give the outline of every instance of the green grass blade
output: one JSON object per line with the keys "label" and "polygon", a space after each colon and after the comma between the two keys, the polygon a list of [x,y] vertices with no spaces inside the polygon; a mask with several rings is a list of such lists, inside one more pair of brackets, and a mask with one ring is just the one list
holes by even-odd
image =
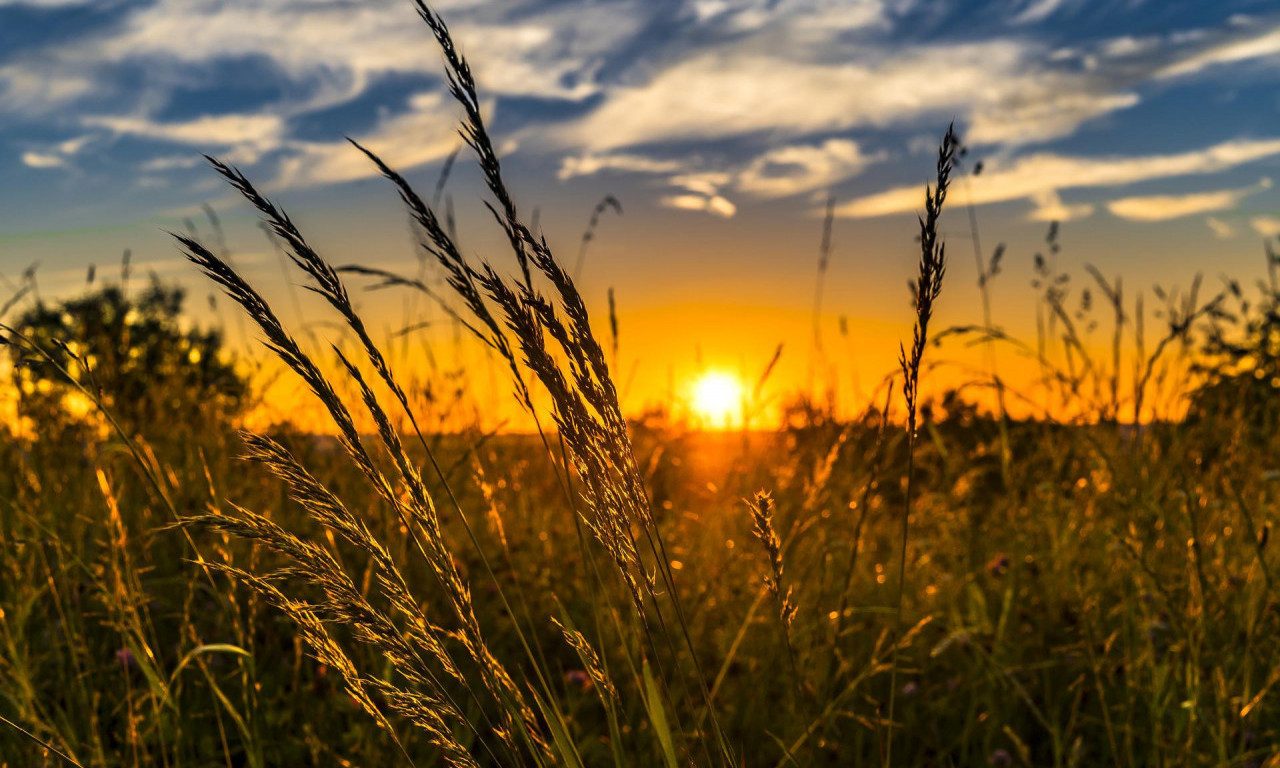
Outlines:
{"label": "green grass blade", "polygon": [[646,659],[643,663],[643,675],[645,690],[645,704],[653,730],[660,743],[664,755],[667,768],[679,768],[672,734],[670,730],[660,691],[652,672],[651,666]]}

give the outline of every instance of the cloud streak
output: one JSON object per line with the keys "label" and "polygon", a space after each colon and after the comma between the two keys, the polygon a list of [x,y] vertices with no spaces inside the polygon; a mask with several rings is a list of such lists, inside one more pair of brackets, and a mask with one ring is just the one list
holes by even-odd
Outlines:
{"label": "cloud streak", "polygon": [[795,136],[894,125],[927,117],[946,119],[955,114],[969,115],[971,141],[1021,144],[1070,135],[1082,122],[1135,104],[1137,96],[1113,92],[1089,74],[1046,71],[1037,64],[1044,52],[1025,42],[1003,40],[984,43],[920,46],[893,53],[882,50],[862,54],[866,60],[843,63],[800,61],[754,50],[706,53],[671,65],[642,84],[614,89],[593,113],[559,133],[560,142],[598,152],[665,142],[712,140],[751,135]]}
{"label": "cloud streak", "polygon": [[1223,211],[1233,209],[1246,197],[1271,187],[1270,179],[1264,179],[1258,185],[1240,189],[1230,189],[1178,195],[1158,195],[1130,197],[1111,201],[1106,204],[1107,210],[1117,217],[1137,221],[1164,221],[1191,215]]}
{"label": "cloud streak", "polygon": [[[458,146],[460,140],[456,131],[456,122],[441,93],[431,92],[418,95],[411,99],[411,112],[382,121],[370,132],[359,139],[362,144],[398,169],[407,169],[445,157]],[[290,145],[291,154],[282,162],[275,185],[285,187],[308,186],[340,183],[378,175],[377,170],[369,160],[345,141],[297,143]]]}
{"label": "cloud streak", "polygon": [[[1038,153],[1022,157],[1001,166],[993,161],[990,168],[970,183],[970,201],[976,205],[1035,198],[1069,189],[1120,187],[1145,181],[1214,173],[1280,154],[1280,139],[1241,139],[1221,143],[1203,149],[1174,154],[1127,157],[1077,157],[1046,153]],[[922,205],[922,190],[913,184],[858,198],[837,208],[837,215],[854,218],[866,218],[915,211]]]}

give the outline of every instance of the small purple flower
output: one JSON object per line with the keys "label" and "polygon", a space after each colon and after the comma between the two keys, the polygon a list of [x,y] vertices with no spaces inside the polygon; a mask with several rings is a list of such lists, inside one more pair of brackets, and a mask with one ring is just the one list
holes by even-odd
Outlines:
{"label": "small purple flower", "polygon": [[903,685],[901,689],[902,695],[909,697],[915,695],[918,691],[919,687],[917,683],[912,681]]}
{"label": "small purple flower", "polygon": [[115,658],[118,664],[125,670],[132,671],[138,667],[137,661],[133,653],[127,648],[119,648],[115,654]]}
{"label": "small purple flower", "polygon": [[1000,767],[1007,767],[1013,765],[1013,759],[1011,754],[1005,749],[996,749],[991,755],[989,759],[990,765]]}
{"label": "small purple flower", "polygon": [[570,670],[565,675],[566,682],[571,686],[584,691],[590,688],[591,684],[591,680],[585,671],[581,670]]}

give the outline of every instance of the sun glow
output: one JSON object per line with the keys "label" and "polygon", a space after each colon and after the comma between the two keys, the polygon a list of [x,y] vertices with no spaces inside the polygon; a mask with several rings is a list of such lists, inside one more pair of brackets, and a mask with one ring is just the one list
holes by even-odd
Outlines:
{"label": "sun glow", "polygon": [[738,378],[730,374],[715,371],[705,373],[694,382],[692,389],[692,408],[695,415],[701,422],[703,426],[720,429],[732,427],[737,421],[742,409],[743,388]]}

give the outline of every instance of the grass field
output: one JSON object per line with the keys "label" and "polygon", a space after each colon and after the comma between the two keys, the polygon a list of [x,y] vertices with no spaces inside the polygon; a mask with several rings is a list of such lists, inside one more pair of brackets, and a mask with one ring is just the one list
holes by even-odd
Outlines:
{"label": "grass field", "polygon": [[[628,420],[620,408],[607,344],[609,320],[591,319],[565,265],[528,226],[507,190],[468,67],[438,16],[420,6],[443,51],[468,142],[481,167],[510,252],[493,264],[464,259],[449,228],[385,159],[366,152],[401,197],[446,281],[458,324],[483,343],[537,430],[493,435],[456,428],[434,387],[392,364],[349,299],[347,286],[370,276],[333,268],[248,177],[213,161],[288,250],[292,271],[324,300],[346,339],[333,349],[301,342],[225,257],[191,236],[175,244],[235,304],[291,387],[310,394],[326,421],[239,431],[254,397],[216,360],[217,338],[175,335],[171,314],[140,312],[142,289],[99,295],[83,309],[124,336],[58,338],[63,310],[41,317],[22,295],[6,306],[4,337],[13,365],[15,417],[0,448],[0,762],[0,766],[412,766],[1280,765],[1280,615],[1269,535],[1277,509],[1280,321],[1274,273],[1252,293],[1234,284],[1160,297],[1161,313],[1144,329],[1142,300],[1095,273],[1089,302],[1038,259],[1045,324],[1039,339],[1021,343],[982,323],[948,330],[929,323],[950,289],[940,227],[961,142],[949,131],[938,152],[936,180],[920,198],[919,272],[900,365],[860,416],[844,418],[799,396],[777,430],[700,431],[661,415]],[[972,386],[984,407],[929,386],[934,363],[965,342],[983,346],[988,362]],[[997,360],[1029,354],[1042,374],[1032,388],[1014,389],[996,376]],[[156,358],[131,354],[148,338],[167,338]],[[1093,321],[1115,335],[1100,347],[1084,338]],[[413,280],[380,275],[413,292]],[[980,264],[984,284],[1000,270]]]}

